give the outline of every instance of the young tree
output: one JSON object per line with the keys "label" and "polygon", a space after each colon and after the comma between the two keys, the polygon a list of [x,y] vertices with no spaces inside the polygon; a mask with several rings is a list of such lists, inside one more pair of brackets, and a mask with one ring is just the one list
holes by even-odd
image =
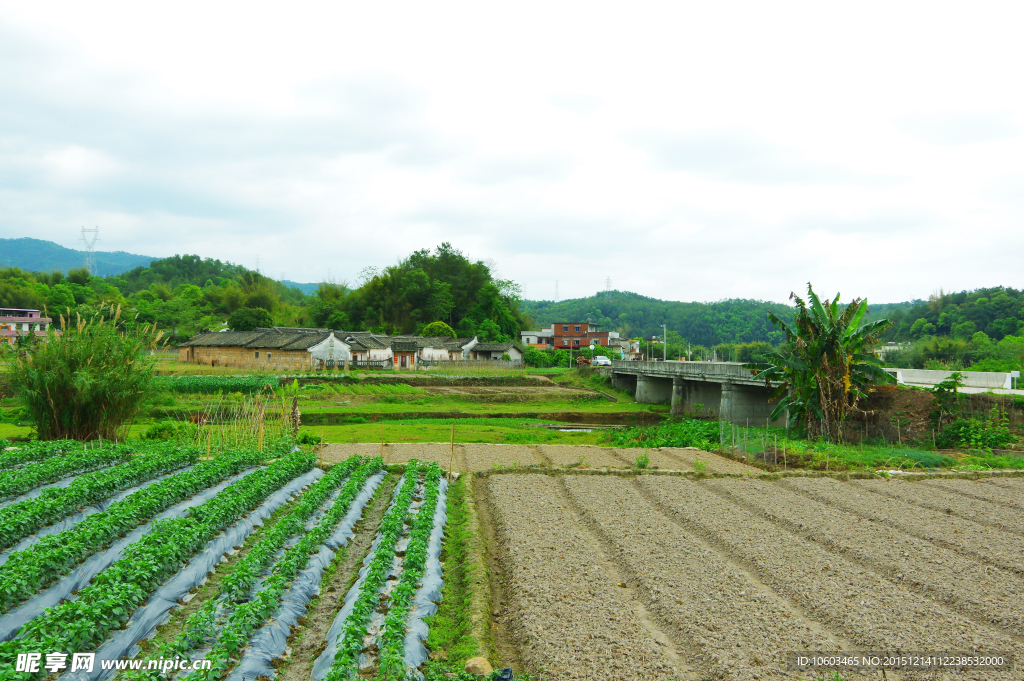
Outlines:
{"label": "young tree", "polygon": [[456,333],[449,325],[442,321],[436,321],[424,326],[421,332],[421,335],[427,337],[436,337],[440,338],[449,337],[455,337]]}
{"label": "young tree", "polygon": [[39,440],[67,439],[88,440],[100,437],[107,439],[123,439],[149,390],[155,358],[150,354],[162,336],[150,325],[125,324],[120,309],[112,306],[87,321],[77,318],[75,324],[61,316],[61,334],[56,333],[52,327],[45,338],[26,343],[24,347],[3,351],[12,386],[34,422]]}
{"label": "young tree", "polygon": [[868,307],[866,300],[856,299],[844,309],[839,308],[839,295],[823,304],[808,283],[809,305],[792,293],[798,309],[791,326],[772,313],[768,314],[770,321],[785,333],[786,341],[775,351],[763,355],[760,360],[746,365],[770,387],[772,382],[780,383],[774,397],[781,397],[770,417],[774,421],[788,410],[790,419],[805,428],[809,437],[821,437],[834,442],[842,440],[844,420],[854,410],[870,385],[894,382],[894,378],[881,368],[882,362],[871,351],[891,322],[885,319],[860,325]]}
{"label": "young tree", "polygon": [[228,320],[228,326],[233,331],[251,331],[257,327],[268,328],[274,326],[273,318],[267,310],[260,308],[253,308],[245,307],[237,310],[231,314]]}

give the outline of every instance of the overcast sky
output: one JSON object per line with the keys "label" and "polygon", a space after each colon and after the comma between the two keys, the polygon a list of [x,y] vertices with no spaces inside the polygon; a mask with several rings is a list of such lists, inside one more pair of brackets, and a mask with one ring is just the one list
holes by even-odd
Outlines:
{"label": "overcast sky", "polygon": [[190,253],[225,259],[294,281],[355,280],[363,267],[391,265],[412,251],[448,241],[473,259],[492,260],[500,276],[517,280],[535,300],[576,297],[611,287],[675,301],[741,297],[782,301],[811,281],[820,292],[892,302],[987,285],[1024,286],[1024,93],[1020,3],[421,3],[35,2],[0,2],[0,237],[33,236],[78,249],[81,226],[100,227],[100,248],[157,256]]}

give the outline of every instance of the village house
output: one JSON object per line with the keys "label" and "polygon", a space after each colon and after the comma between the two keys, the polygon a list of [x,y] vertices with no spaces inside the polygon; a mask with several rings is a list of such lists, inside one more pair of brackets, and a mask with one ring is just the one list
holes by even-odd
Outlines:
{"label": "village house", "polygon": [[179,361],[209,365],[281,371],[301,371],[344,367],[349,365],[390,369],[415,369],[418,364],[470,359],[470,350],[479,344],[476,338],[429,338],[414,336],[388,336],[366,332],[348,332],[325,329],[276,327],[255,329],[250,332],[219,331],[200,334],[179,345]]}
{"label": "village house", "polygon": [[37,337],[45,337],[47,330],[52,323],[52,319],[48,317],[42,317],[40,310],[32,309],[8,308],[0,308],[0,342],[5,342],[13,345],[19,337],[33,335]]}
{"label": "village house", "polygon": [[498,360],[507,355],[509,360],[516,362],[521,362],[523,358],[523,350],[515,343],[511,341],[506,342],[488,343],[479,343],[474,346],[470,352],[470,359],[475,360]]}

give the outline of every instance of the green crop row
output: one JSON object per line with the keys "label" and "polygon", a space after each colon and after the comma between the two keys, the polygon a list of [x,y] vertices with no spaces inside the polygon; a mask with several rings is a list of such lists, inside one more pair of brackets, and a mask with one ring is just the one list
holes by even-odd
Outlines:
{"label": "green crop row", "polygon": [[[45,460],[51,457],[64,454],[82,449],[82,443],[71,440],[63,440],[25,443],[15,447],[5,440],[0,440],[0,471],[27,463]],[[13,448],[8,451],[9,446]]]}
{"label": "green crop row", "polygon": [[251,393],[258,392],[268,388],[275,391],[279,386],[279,380],[277,376],[232,376],[196,375],[194,376],[168,377],[157,377],[154,382],[156,388],[180,393],[228,393],[232,392]]}
{"label": "green crop row", "polygon": [[132,456],[132,450],[125,445],[114,445],[92,450],[76,451],[72,454],[51,457],[40,462],[27,465],[20,469],[8,471],[0,471],[0,500],[8,499],[33,490],[40,486],[52,483],[72,475],[92,471],[129,460]]}
{"label": "green crop row", "polygon": [[439,499],[441,472],[436,463],[431,463],[426,474],[424,500],[412,522],[409,542],[403,562],[403,572],[398,584],[390,593],[388,610],[379,644],[378,679],[404,679],[408,671],[405,665],[405,637],[407,620],[413,601],[422,581],[426,566],[430,538],[433,528],[434,516]]}
{"label": "green crop row", "polygon": [[[336,487],[348,480],[335,503],[344,505],[345,512],[368,476],[383,467],[383,461],[377,457],[364,464],[361,457],[354,456],[332,469],[305,492],[290,513],[266,530],[260,540],[236,565],[234,571],[222,580],[217,597],[210,599],[184,622],[183,629],[173,640],[158,646],[158,654],[166,659],[186,655],[214,633],[216,613],[224,600],[240,601],[247,597],[262,571],[271,563],[276,553],[290,537],[302,532],[305,523]],[[141,670],[127,675],[128,679],[135,681],[160,679],[161,673],[157,670]]]}
{"label": "green crop row", "polygon": [[409,514],[412,497],[418,483],[419,462],[412,458],[406,470],[404,481],[392,506],[382,520],[378,532],[378,543],[350,615],[346,619],[343,631],[338,637],[336,657],[324,681],[347,681],[358,676],[359,660],[367,625],[380,598],[380,590],[392,568],[397,542]]}
{"label": "green crop row", "polygon": [[[147,448],[153,455],[136,456],[132,460],[109,469],[80,476],[65,489],[51,488],[45,490],[37,497],[12,504],[0,510],[0,550],[5,550],[13,546],[26,537],[68,515],[77,512],[79,508],[93,504],[145,481],[195,462],[200,454],[200,450],[193,448],[183,448],[161,443]],[[165,458],[157,454],[168,451],[177,452],[176,456]]]}
{"label": "green crop row", "polygon": [[331,508],[311,531],[306,532],[300,541],[288,549],[274,567],[272,573],[252,600],[241,604],[231,613],[211,651],[206,654],[206,659],[212,660],[211,668],[195,672],[197,681],[218,681],[232,666],[232,659],[236,658],[255,632],[269,620],[279,608],[281,599],[290,584],[308,564],[310,559],[343,519],[368,477],[383,467],[383,460],[375,457],[352,476]]}
{"label": "green crop row", "polygon": [[[0,612],[4,612],[28,599],[38,591],[51,585],[90,556],[125,535],[157,514],[238,473],[259,463],[262,459],[262,453],[250,450],[236,453],[197,465],[193,470],[181,473],[147,487],[110,506],[107,510],[92,515],[76,526],[62,532],[44,537],[27,550],[14,553],[0,569]],[[188,455],[175,451],[164,455],[155,463],[158,470],[181,465],[188,461]]]}
{"label": "green crop row", "polygon": [[[91,584],[79,592],[76,600],[63,602],[25,625],[20,631],[17,639],[0,644],[0,678],[13,677],[17,653],[26,650],[81,652],[93,650],[105,640],[112,631],[123,627],[136,609],[145,602],[164,580],[173,575],[210,541],[226,528],[257,508],[269,495],[297,476],[310,470],[316,461],[312,454],[294,453],[283,457],[228,487],[219,495],[192,510],[187,517],[154,522],[152,532],[127,548],[122,558],[93,579]],[[34,676],[40,679],[45,675],[41,672]]]}

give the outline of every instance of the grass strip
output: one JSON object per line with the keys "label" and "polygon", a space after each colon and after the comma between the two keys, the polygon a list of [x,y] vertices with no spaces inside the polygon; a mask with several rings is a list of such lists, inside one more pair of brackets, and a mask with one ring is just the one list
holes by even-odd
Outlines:
{"label": "grass strip", "polygon": [[[100,574],[72,601],[65,601],[23,626],[16,639],[0,644],[0,679],[26,677],[14,670],[18,651],[29,650],[60,651],[67,653],[92,651],[102,643],[112,631],[124,627],[135,610],[146,601],[162,582],[179,571],[184,564],[222,531],[256,508],[273,492],[313,467],[316,458],[311,454],[295,453],[285,456],[228,487],[219,495],[192,510],[188,516],[155,522],[150,533],[127,548],[123,557]],[[43,678],[46,672],[41,672],[29,678]]]}
{"label": "grass strip", "polygon": [[407,671],[405,661],[405,642],[406,624],[412,604],[425,572],[430,538],[433,529],[435,512],[439,501],[441,472],[436,463],[430,463],[426,470],[424,490],[424,500],[411,522],[410,539],[403,562],[403,570],[398,584],[390,593],[387,613],[379,643],[378,679],[405,678]]}
{"label": "grass strip", "polygon": [[[200,450],[196,448],[162,444],[148,448],[149,454],[136,456],[132,460],[109,469],[80,476],[66,488],[52,488],[45,490],[37,497],[12,504],[0,509],[0,550],[6,550],[36,531],[78,511],[81,507],[91,505],[156,476],[195,462],[200,455]],[[159,454],[169,452],[179,452],[179,459],[169,465]]]}
{"label": "grass strip", "polygon": [[360,654],[363,648],[363,637],[374,610],[380,599],[380,591],[392,567],[397,543],[409,514],[412,497],[418,484],[419,462],[413,458],[407,465],[404,481],[391,508],[382,520],[378,533],[378,540],[373,559],[367,567],[366,575],[337,643],[337,650],[333,664],[325,677],[325,681],[347,681],[358,676]]}
{"label": "grass strip", "polygon": [[[134,493],[125,499],[114,503],[106,510],[92,515],[74,527],[59,533],[44,537],[27,550],[14,553],[0,569],[0,611],[4,612],[27,600],[39,591],[51,585],[89,557],[165,510],[226,479],[262,461],[262,454],[256,451],[242,451],[197,465],[193,470],[178,474]],[[154,472],[174,469],[188,463],[189,452],[177,451],[162,455],[155,455],[159,460],[154,462]]]}
{"label": "grass strip", "polygon": [[[472,634],[473,626],[471,613],[472,593],[472,571],[476,567],[470,564],[469,548],[474,536],[469,510],[466,504],[466,498],[468,494],[466,477],[461,477],[448,486],[447,504],[448,518],[443,558],[444,564],[445,586],[437,613],[426,621],[429,628],[428,649],[442,653],[447,663],[441,672],[449,672],[448,666],[461,668],[465,661],[480,654],[480,648]],[[428,660],[427,667],[443,666]]]}
{"label": "grass strip", "polygon": [[0,471],[0,501],[7,500],[35,489],[40,486],[55,482],[69,476],[91,471],[130,460],[132,456],[132,450],[124,444],[120,444],[93,450],[80,451],[62,456],[54,456],[37,463],[31,463],[17,470]]}

